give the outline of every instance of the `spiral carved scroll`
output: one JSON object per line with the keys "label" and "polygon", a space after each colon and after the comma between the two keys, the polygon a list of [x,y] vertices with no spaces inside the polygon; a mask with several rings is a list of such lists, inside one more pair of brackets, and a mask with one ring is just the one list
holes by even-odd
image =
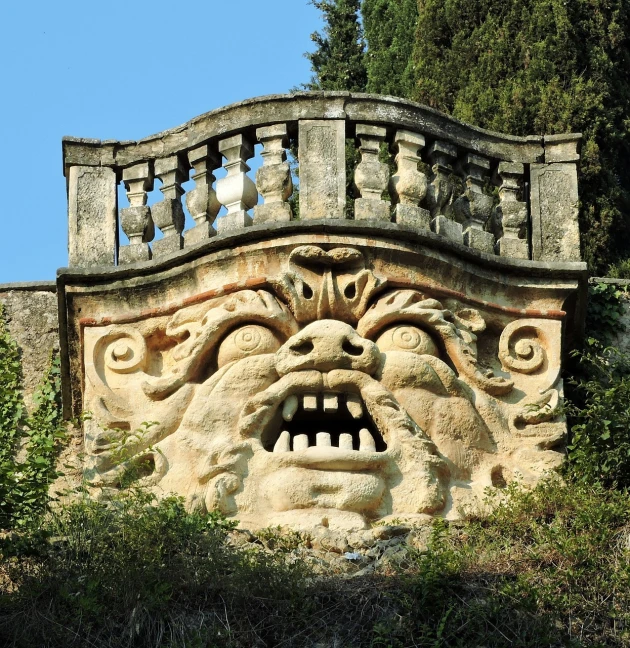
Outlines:
{"label": "spiral carved scroll", "polygon": [[545,339],[542,330],[529,320],[518,320],[507,325],[501,336],[499,347],[499,357],[505,369],[521,373],[530,374],[540,369],[545,364],[546,354],[543,343]]}
{"label": "spiral carved scroll", "polygon": [[131,373],[143,367],[146,360],[147,351],[144,337],[134,329],[126,327],[121,327],[113,330],[98,340],[94,349],[94,362],[97,367],[102,362],[107,369],[120,374]]}

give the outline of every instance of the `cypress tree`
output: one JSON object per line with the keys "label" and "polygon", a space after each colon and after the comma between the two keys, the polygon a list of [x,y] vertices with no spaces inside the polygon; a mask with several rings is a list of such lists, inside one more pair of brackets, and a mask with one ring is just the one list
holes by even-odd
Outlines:
{"label": "cypress tree", "polygon": [[580,172],[580,211],[583,253],[593,272],[604,273],[611,262],[630,255],[627,242],[630,236],[630,58],[628,35],[630,31],[630,2],[620,0],[420,0],[412,69],[414,82],[408,97],[447,112],[464,121],[487,128],[514,134],[580,132],[584,134]]}
{"label": "cypress tree", "polygon": [[418,0],[363,0],[362,9],[363,22],[368,49],[366,55],[367,79],[367,91],[403,97],[412,96],[414,84],[413,62],[412,58],[418,14]]}
{"label": "cypress tree", "polygon": [[314,75],[305,87],[311,90],[343,90],[359,92],[365,91],[367,79],[364,57],[364,49],[363,34],[358,15],[360,0],[312,0],[312,4],[322,12],[325,26],[322,34],[315,32],[311,35],[311,39],[317,46],[315,52],[305,54],[310,61]]}

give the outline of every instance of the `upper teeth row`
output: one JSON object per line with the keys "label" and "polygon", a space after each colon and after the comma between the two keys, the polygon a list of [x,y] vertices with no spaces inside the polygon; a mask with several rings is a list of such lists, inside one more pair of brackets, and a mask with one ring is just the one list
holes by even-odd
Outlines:
{"label": "upper teeth row", "polygon": [[[348,394],[346,398],[346,406],[349,412],[354,419],[360,419],[363,415],[363,407],[361,399],[357,394]],[[296,395],[290,395],[284,402],[282,410],[282,414],[285,421],[291,421],[298,409],[299,405],[299,397]],[[333,393],[324,393],[322,401],[324,413],[336,413],[339,408],[339,402],[338,395]],[[304,394],[302,398],[303,411],[310,412],[318,411],[318,398],[317,394]]]}

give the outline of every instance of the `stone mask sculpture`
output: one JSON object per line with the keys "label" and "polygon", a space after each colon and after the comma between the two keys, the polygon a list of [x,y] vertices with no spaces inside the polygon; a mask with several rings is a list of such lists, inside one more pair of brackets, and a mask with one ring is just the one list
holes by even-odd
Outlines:
{"label": "stone mask sculpture", "polygon": [[[368,268],[363,253],[352,247],[306,245],[294,248],[288,258],[288,270],[258,290],[244,289],[185,308],[143,330],[125,325],[93,328],[85,343],[92,357],[86,388],[87,401],[97,405],[95,421],[87,422],[87,449],[92,461],[90,476],[95,485],[115,488],[129,467],[146,462],[149,474],[142,482],[161,492],[184,494],[190,507],[236,515],[247,525],[292,524],[307,528],[324,520],[343,528],[360,528],[371,520],[453,513],[482,496],[485,487],[500,484],[516,471],[531,479],[559,462],[562,456],[553,447],[564,439],[564,427],[552,405],[558,401],[558,359],[545,344],[545,336],[553,332],[555,322],[534,322],[504,331],[499,353],[505,367],[524,374],[543,371],[547,384],[532,413],[505,406],[505,397],[515,390],[513,381],[480,367],[476,351],[477,335],[483,335],[486,323],[478,310],[453,302],[443,303],[419,289],[389,287],[387,280]],[[158,422],[143,434],[127,435],[150,412]],[[515,458],[519,453],[530,460],[525,470]],[[506,426],[518,440],[506,442]],[[120,444],[124,438],[126,456],[120,461]]]}
{"label": "stone mask sculpture", "polygon": [[[162,173],[164,200],[156,207],[145,206],[153,164],[145,161],[125,169],[131,205],[120,212],[146,221],[119,255],[140,264],[86,272],[71,269],[60,273],[62,307],[69,323],[65,359],[71,387],[65,401],[92,414],[84,423],[85,475],[95,495],[120,488],[131,471],[139,483],[159,495],[180,494],[190,509],[219,510],[249,528],[281,524],[308,530],[319,523],[351,531],[379,520],[420,519],[435,515],[457,518],[478,506],[487,487],[501,488],[515,479],[531,485],[562,461],[566,427],[562,414],[561,346],[563,322],[578,311],[576,297],[586,269],[577,261],[513,260],[502,256],[529,254],[521,221],[528,216],[526,204],[517,200],[519,163],[499,167],[505,177],[497,207],[483,189],[484,159],[469,154],[468,190],[457,195],[445,162],[457,153],[455,146],[436,143],[433,176],[420,177],[418,148],[424,137],[399,130],[396,137],[398,172],[392,179],[396,224],[389,223],[389,208],[382,200],[384,166],[376,157],[385,129],[357,125],[363,157],[354,181],[363,195],[355,201],[356,222],[339,217],[346,181],[321,171],[334,145],[343,150],[343,120],[321,121],[302,139],[315,149],[324,140],[323,151],[301,148],[302,222],[290,222],[288,167],[283,158],[284,125],[259,129],[269,155],[258,182],[266,198],[253,226],[247,211],[252,205],[242,136],[219,141],[229,171],[219,196],[242,194],[240,204],[223,197],[230,229],[215,239],[210,223],[220,207],[211,185],[209,147],[189,152],[197,171],[189,205],[195,217],[193,248],[182,250],[180,187],[185,168],[178,156],[155,161]],[[154,251],[168,250],[164,260],[145,258],[151,213],[174,217]],[[88,168],[83,177],[100,187],[105,171]],[[505,236],[496,243],[491,225],[492,210]],[[552,163],[537,173],[565,172]],[[521,224],[508,232],[507,214]],[[523,139],[525,156],[534,144]]]}

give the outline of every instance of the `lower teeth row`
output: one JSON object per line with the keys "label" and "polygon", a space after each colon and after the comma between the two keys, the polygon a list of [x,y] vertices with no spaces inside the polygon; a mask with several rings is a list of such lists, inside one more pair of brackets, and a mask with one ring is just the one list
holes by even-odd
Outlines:
{"label": "lower teeth row", "polygon": [[[364,428],[359,431],[359,451],[374,452],[376,451],[375,441],[368,429]],[[289,431],[282,431],[273,449],[273,453],[287,452],[291,452],[291,437]],[[293,439],[293,451],[299,451],[308,449],[309,445],[309,439],[307,434],[298,434]],[[353,450],[353,438],[351,434],[345,433],[339,434],[339,443],[338,448],[342,450]],[[316,447],[333,447],[331,441],[331,435],[326,432],[320,432],[316,434]]]}

